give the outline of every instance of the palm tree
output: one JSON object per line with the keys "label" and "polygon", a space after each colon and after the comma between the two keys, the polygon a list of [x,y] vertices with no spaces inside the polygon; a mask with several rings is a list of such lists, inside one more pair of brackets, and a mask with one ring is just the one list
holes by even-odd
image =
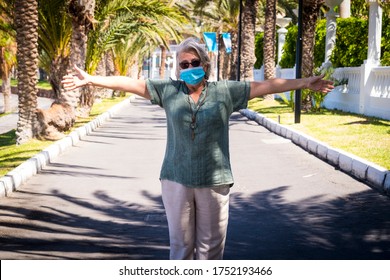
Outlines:
{"label": "palm tree", "polygon": [[[322,6],[324,4],[324,0],[308,0],[303,2],[303,16],[302,23],[303,21],[302,30],[302,77],[308,77],[313,75],[314,69],[314,53],[315,37],[315,33],[317,22],[318,17]],[[303,100],[302,108],[306,111],[312,110],[312,98],[311,94],[307,94]]]}
{"label": "palm tree", "polygon": [[36,0],[15,0],[15,24],[17,36],[18,82],[19,108],[19,120],[17,124],[16,137],[17,135],[16,143],[20,144],[24,143],[35,136],[37,100],[37,89],[36,85],[37,81],[38,59],[38,1]]}
{"label": "palm tree", "polygon": [[49,81],[56,97],[60,99],[61,93],[61,89],[60,82],[69,67],[70,42],[72,31],[70,19],[66,13],[65,9],[66,0],[40,0],[39,5],[39,27],[38,31],[39,37],[38,42],[40,50],[40,67],[48,73],[49,77]]}
{"label": "palm tree", "polygon": [[[76,64],[80,67],[84,68],[86,60],[87,46],[88,34],[93,27],[94,23],[95,0],[70,0],[68,4],[68,12],[71,17],[72,27],[71,46],[70,61],[71,65],[76,65]],[[89,93],[90,89],[86,87],[84,88],[75,90],[71,95],[76,96],[74,97],[80,96],[80,104],[82,108],[84,106],[89,103],[91,108],[92,104],[90,100],[91,93]],[[81,116],[86,114],[80,113]],[[103,0],[100,2],[108,2]],[[89,115],[89,109],[87,113]]]}
{"label": "palm tree", "polygon": [[256,14],[261,14],[262,10],[258,7],[265,7],[265,18],[264,27],[268,33],[264,35],[264,60],[267,64],[267,78],[274,78],[275,44],[276,14],[276,10],[283,11],[288,15],[294,18],[293,8],[296,6],[295,2],[290,0],[282,0],[278,1],[274,0],[246,0],[243,12],[243,30],[244,30],[242,39],[243,45],[242,59],[243,65],[243,73],[240,74],[243,79],[253,80],[253,68],[255,61],[254,49],[255,41]]}
{"label": "palm tree", "polygon": [[[95,6],[94,10],[84,9],[76,4],[72,8],[74,21],[73,32],[77,29],[79,49],[86,50],[84,53],[80,52],[77,55],[73,54],[71,60],[80,65],[85,65],[86,71],[90,73],[95,73],[100,61],[105,53],[113,48],[116,44],[136,38],[136,44],[132,46],[139,48],[144,46],[155,47],[162,44],[168,47],[168,43],[165,38],[179,38],[177,27],[179,27],[185,22],[181,12],[173,5],[166,5],[172,1],[142,0],[97,0],[95,5],[90,5],[90,7]],[[80,106],[88,113],[94,101],[94,94],[93,90],[88,88],[81,95]],[[81,19],[81,27],[76,27],[77,19]],[[76,47],[72,47],[73,52]],[[89,22],[86,26],[85,21]],[[87,44],[85,49],[84,42]]]}
{"label": "palm tree", "polygon": [[267,0],[266,3],[265,13],[264,36],[264,45],[263,49],[264,57],[263,61],[264,65],[264,79],[271,79],[275,77],[275,44],[276,22],[276,0]]}
{"label": "palm tree", "polygon": [[254,50],[255,42],[255,36],[256,18],[259,2],[259,0],[246,0],[242,14],[242,20],[243,28],[244,32],[242,32],[242,47],[241,58],[242,64],[241,71],[240,75],[242,80],[253,80],[253,69],[255,61],[255,54]]}

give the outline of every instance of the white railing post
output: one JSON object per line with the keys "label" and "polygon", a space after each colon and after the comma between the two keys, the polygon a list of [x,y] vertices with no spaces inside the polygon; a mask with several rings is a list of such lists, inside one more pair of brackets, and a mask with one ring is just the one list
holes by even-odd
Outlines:
{"label": "white railing post", "polygon": [[288,31],[285,27],[290,23],[292,19],[290,18],[277,18],[276,21],[277,25],[280,27],[277,32],[278,34],[278,39],[277,58],[277,65],[278,63],[278,66],[282,56],[283,47],[285,43],[285,38]]}
{"label": "white railing post", "polygon": [[367,109],[365,108],[369,106],[369,101],[372,90],[374,85],[373,78],[373,74],[372,69],[378,65],[372,63],[372,61],[368,60],[367,59],[361,67],[361,76],[360,85],[359,106],[359,113],[361,114],[365,114],[366,110]]}
{"label": "white railing post", "polygon": [[368,43],[368,48],[367,59],[362,66],[361,69],[360,97],[359,102],[359,113],[364,114],[369,106],[370,98],[374,87],[373,68],[379,65],[380,59],[380,55],[382,24],[382,9],[378,4],[377,0],[366,0],[369,5],[369,20]]}
{"label": "white railing post", "polygon": [[376,0],[366,0],[369,4],[369,20],[368,43],[368,49],[367,60],[370,60],[377,64],[379,64],[380,59],[381,55],[381,44],[382,22],[382,12],[383,14],[382,8]]}
{"label": "white railing post", "polygon": [[326,32],[325,53],[325,58],[324,65],[326,65],[330,63],[329,59],[331,55],[333,49],[335,45],[336,37],[336,30],[337,26],[336,23],[336,19],[339,15],[334,11],[334,8],[342,2],[342,0],[326,0],[325,3],[329,8],[329,10],[326,14],[327,21],[326,24]]}

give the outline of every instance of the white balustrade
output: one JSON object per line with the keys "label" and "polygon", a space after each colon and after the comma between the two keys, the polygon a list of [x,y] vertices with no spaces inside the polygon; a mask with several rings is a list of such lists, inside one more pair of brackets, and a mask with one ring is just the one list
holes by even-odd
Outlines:
{"label": "white balustrade", "polygon": [[372,69],[372,70],[374,77],[374,81],[373,92],[372,90],[371,95],[372,97],[385,98],[390,98],[390,67],[376,67]]}

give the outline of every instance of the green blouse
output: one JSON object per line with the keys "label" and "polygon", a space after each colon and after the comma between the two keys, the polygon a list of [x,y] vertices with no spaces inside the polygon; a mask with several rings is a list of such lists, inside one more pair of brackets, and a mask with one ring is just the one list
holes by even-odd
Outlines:
{"label": "green blouse", "polygon": [[229,81],[207,82],[196,104],[189,95],[189,91],[184,82],[173,80],[149,80],[145,81],[153,104],[157,104],[165,109],[167,121],[167,142],[165,155],[159,179],[167,179],[189,187],[211,187],[228,184],[233,184],[233,177],[231,169],[229,151],[229,118],[233,112],[247,107],[250,90],[250,82]]}

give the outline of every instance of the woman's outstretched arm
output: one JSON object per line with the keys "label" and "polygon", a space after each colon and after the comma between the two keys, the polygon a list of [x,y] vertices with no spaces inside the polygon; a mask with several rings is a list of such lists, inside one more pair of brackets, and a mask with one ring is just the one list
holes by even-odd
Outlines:
{"label": "woman's outstretched arm", "polygon": [[261,96],[269,94],[281,93],[283,92],[300,89],[310,89],[316,91],[324,93],[330,92],[334,87],[332,81],[326,80],[323,79],[323,76],[313,76],[313,77],[297,79],[284,79],[280,78],[270,79],[265,81],[259,82],[251,82],[250,99]]}
{"label": "woman's outstretched arm", "polygon": [[150,96],[147,89],[145,80],[138,80],[123,76],[97,76],[91,75],[82,70],[76,66],[74,66],[74,72],[68,74],[64,76],[61,82],[65,90],[73,90],[82,86],[89,85],[106,88],[133,93],[150,100]]}

